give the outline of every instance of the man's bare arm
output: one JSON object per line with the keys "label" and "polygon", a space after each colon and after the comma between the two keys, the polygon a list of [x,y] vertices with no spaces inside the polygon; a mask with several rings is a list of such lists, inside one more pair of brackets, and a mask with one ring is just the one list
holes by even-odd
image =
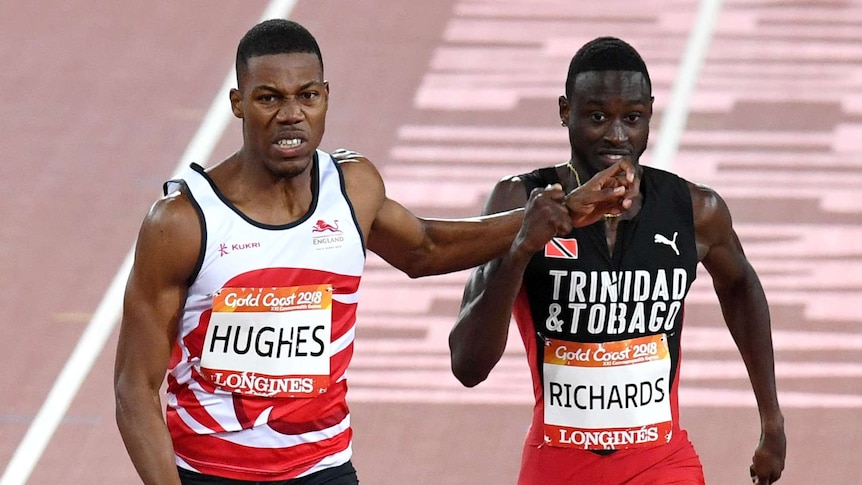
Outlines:
{"label": "man's bare arm", "polygon": [[197,260],[201,238],[197,216],[188,201],[176,195],[161,200],[155,204],[143,223],[137,241],[134,263],[127,284],[114,373],[117,424],[131,459],[144,484],[179,484],[172,444],[163,416],[160,393],[171,351],[176,337],[178,321],[185,302],[188,282]]}
{"label": "man's bare arm", "polygon": [[761,423],[761,438],[753,457],[752,470],[756,484],[767,484],[778,480],[784,467],[786,444],[784,429],[784,419],[780,409],[777,396],[774,367],[774,356],[769,309],[765,294],[755,270],[747,259],[732,225],[730,213],[724,201],[713,191],[704,187],[692,186],[698,251],[704,266],[711,275],[725,321],[746,366],[758,406]]}
{"label": "man's bare arm", "polygon": [[[383,180],[372,163],[354,152],[344,151],[336,155],[345,174],[348,194],[352,202],[362,229],[367,238],[367,247],[392,265],[413,278],[467,269],[500,257],[508,251],[523,219],[523,206],[471,218],[455,219],[419,218],[400,204],[386,196]],[[566,200],[572,222],[577,225],[585,225],[593,222],[607,213],[617,213],[629,205],[631,201],[625,201],[626,183],[634,178],[633,168],[627,164],[620,164],[603,172]]]}

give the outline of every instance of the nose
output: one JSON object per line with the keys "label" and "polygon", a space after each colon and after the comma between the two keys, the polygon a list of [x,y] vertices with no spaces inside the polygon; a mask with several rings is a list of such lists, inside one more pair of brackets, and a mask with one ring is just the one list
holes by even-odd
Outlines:
{"label": "nose", "polygon": [[287,96],[283,101],[277,113],[276,118],[280,123],[292,124],[302,120],[304,116],[301,106],[297,99],[293,96]]}
{"label": "nose", "polygon": [[612,122],[605,133],[605,139],[615,145],[619,145],[628,141],[628,133],[624,124],[621,120],[617,120]]}

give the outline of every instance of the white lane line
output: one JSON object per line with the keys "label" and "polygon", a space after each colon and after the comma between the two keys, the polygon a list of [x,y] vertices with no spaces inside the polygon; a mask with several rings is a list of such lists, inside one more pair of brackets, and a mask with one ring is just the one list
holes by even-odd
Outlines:
{"label": "white lane line", "polygon": [[[21,485],[25,484],[97,358],[100,354],[121,315],[124,290],[133,259],[134,245],[129,251],[72,353],[57,378],[47,397],[8,464],[0,481],[0,485]],[[173,178],[192,162],[202,162],[208,159],[224,131],[232,115],[227,101],[230,88],[235,85],[235,70],[232,66],[220,89],[213,100],[202,123],[187,147],[174,173]],[[298,0],[271,0],[260,19],[287,18]]]}
{"label": "white lane line", "polygon": [[680,139],[686,125],[689,109],[691,96],[694,91],[700,70],[709,47],[715,25],[721,9],[721,0],[701,0],[697,18],[694,26],[690,33],[687,44],[666,110],[662,118],[655,150],[650,159],[650,166],[666,170],[670,170],[678,150]]}

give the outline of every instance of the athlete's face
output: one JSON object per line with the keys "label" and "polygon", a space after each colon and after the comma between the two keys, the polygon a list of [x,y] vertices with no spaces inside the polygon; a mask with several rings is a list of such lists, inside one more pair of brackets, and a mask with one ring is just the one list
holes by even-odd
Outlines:
{"label": "athlete's face", "polygon": [[646,150],[653,102],[649,85],[641,73],[628,71],[589,71],[577,75],[571,95],[571,100],[562,95],[559,100],[560,116],[568,128],[573,161],[582,163],[593,174],[623,159],[637,164],[640,156]]}
{"label": "athlete's face", "polygon": [[323,67],[314,53],[291,53],[259,56],[249,59],[247,67],[240,75],[238,88],[231,91],[230,96],[234,115],[243,120],[244,152],[253,159],[261,161],[271,172],[283,177],[294,177],[307,170],[322,139],[325,128],[325,118],[328,105],[328,85],[323,78]]}

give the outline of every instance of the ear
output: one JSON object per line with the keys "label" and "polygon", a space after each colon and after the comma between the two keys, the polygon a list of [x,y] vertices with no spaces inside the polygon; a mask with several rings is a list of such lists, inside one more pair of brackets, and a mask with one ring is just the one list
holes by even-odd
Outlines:
{"label": "ear", "polygon": [[567,126],[569,118],[570,112],[569,102],[565,96],[561,95],[558,100],[559,108],[559,114],[562,126]]}
{"label": "ear", "polygon": [[242,101],[242,95],[240,91],[234,88],[230,90],[229,95],[231,106],[232,111],[235,117],[242,119],[243,118]]}

